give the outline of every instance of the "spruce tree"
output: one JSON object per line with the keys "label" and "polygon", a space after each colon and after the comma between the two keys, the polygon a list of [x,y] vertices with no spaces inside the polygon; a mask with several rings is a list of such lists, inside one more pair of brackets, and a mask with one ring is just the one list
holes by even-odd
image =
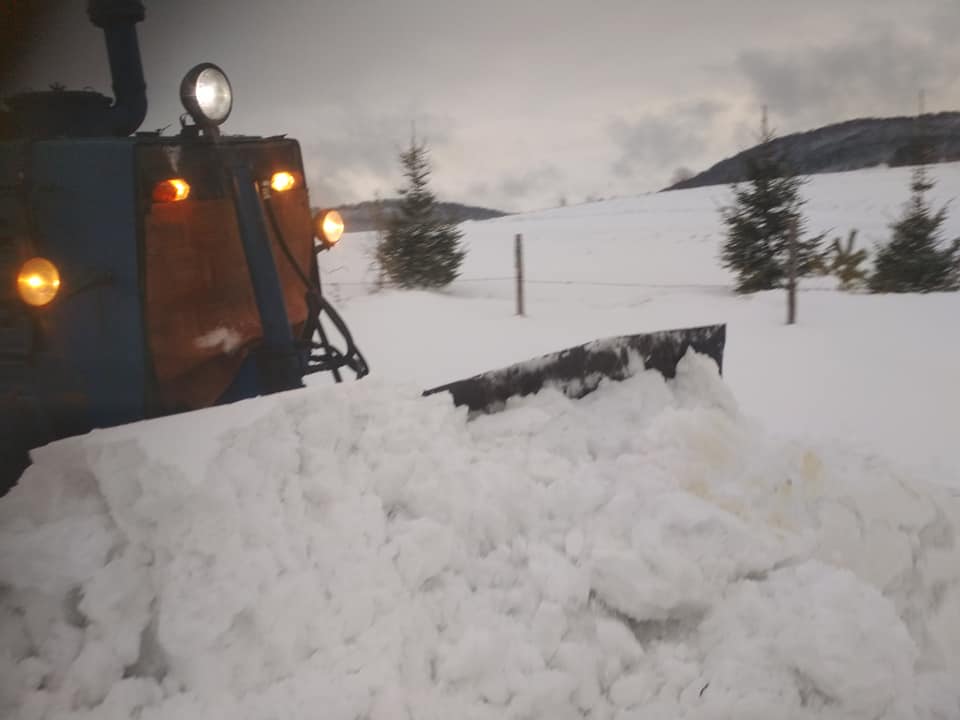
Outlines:
{"label": "spruce tree", "polygon": [[797,274],[802,277],[814,271],[820,263],[821,236],[803,240],[804,222],[801,211],[804,202],[799,193],[804,181],[792,174],[788,164],[772,143],[773,137],[768,131],[761,138],[761,144],[746,159],[746,183],[737,183],[733,190],[733,203],[721,210],[727,236],[721,254],[723,266],[736,274],[736,292],[747,293],[784,287],[787,279],[791,225],[796,221],[797,233]]}
{"label": "spruce tree", "polygon": [[832,254],[826,268],[839,279],[841,290],[849,291],[862,287],[868,279],[868,273],[863,267],[863,263],[867,260],[868,254],[866,249],[854,249],[857,234],[857,230],[853,229],[849,233],[845,247],[839,237],[834,240],[830,250]]}
{"label": "spruce tree", "polygon": [[400,189],[401,201],[397,210],[389,219],[386,232],[377,249],[378,262],[389,280],[403,288],[436,288],[446,286],[458,277],[460,266],[466,254],[459,246],[462,234],[454,223],[448,222],[441,217],[435,196],[428,188],[430,170],[426,145],[412,140],[409,148],[399,155],[408,185]]}
{"label": "spruce tree", "polygon": [[888,244],[877,249],[874,271],[869,280],[869,288],[874,292],[917,292],[950,291],[960,289],[960,238],[947,245],[942,238],[941,228],[946,218],[946,207],[934,213],[925,195],[935,187],[924,165],[918,165],[912,173],[911,186],[912,196],[899,220],[891,225],[893,236]]}

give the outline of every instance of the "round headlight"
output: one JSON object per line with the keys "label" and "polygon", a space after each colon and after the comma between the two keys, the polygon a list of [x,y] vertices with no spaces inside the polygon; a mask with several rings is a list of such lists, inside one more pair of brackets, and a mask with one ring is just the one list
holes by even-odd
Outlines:
{"label": "round headlight", "polygon": [[203,126],[218,126],[226,120],[232,110],[232,88],[226,75],[219,67],[211,63],[202,63],[191,69],[182,79],[180,92],[181,100],[185,108],[197,124]]}
{"label": "round headlight", "polygon": [[59,273],[55,265],[48,260],[37,257],[29,260],[22,265],[17,277],[17,286],[20,297],[26,304],[37,307],[49,304],[56,296],[61,285]]}
{"label": "round headlight", "polygon": [[322,244],[329,248],[336,244],[344,233],[345,225],[341,215],[335,210],[329,210],[317,214],[314,219],[315,229],[315,234]]}

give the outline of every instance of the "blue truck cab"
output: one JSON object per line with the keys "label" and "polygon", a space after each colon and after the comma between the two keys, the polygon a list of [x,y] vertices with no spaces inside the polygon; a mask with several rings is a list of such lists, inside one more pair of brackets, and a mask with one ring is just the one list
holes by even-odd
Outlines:
{"label": "blue truck cab", "polygon": [[[312,212],[298,142],[282,136],[226,136],[219,129],[232,110],[232,90],[224,71],[208,62],[196,66],[184,76],[180,95],[189,116],[176,136],[137,132],[146,112],[145,86],[135,27],[146,15],[139,0],[89,0],[89,18],[104,31],[116,98],[89,91],[51,90],[6,98],[7,111],[0,113],[0,481],[0,495],[13,485],[29,462],[28,450],[57,439],[106,427],[298,387],[307,373],[329,371],[339,380],[342,367],[364,376],[368,370],[345,325],[322,295],[315,253],[336,244],[344,228],[337,212]],[[347,343],[344,351],[332,346],[320,320],[324,312]]]}

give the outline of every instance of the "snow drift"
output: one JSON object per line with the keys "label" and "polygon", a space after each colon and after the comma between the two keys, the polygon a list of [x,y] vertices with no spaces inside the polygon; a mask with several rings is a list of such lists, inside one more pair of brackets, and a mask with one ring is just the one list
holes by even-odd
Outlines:
{"label": "snow drift", "polygon": [[[832,291],[836,278],[805,278],[802,282],[797,326],[785,327],[786,297],[781,290],[738,297],[732,291],[733,277],[720,263],[723,228],[718,209],[730,201],[731,188],[723,186],[612,199],[462,225],[467,253],[462,276],[443,292],[374,291],[377,275],[369,260],[377,237],[372,233],[347,234],[334,250],[320,254],[325,292],[336,303],[377,377],[432,387],[596,338],[719,323],[729,328],[724,375],[744,414],[759,419],[767,431],[830,441],[838,438],[879,454],[931,467],[943,483],[960,489],[960,457],[957,452],[957,430],[960,426],[960,333],[954,330],[960,311],[960,293],[870,295]],[[911,168],[879,169],[813,176],[803,190],[810,233],[843,238],[858,229],[857,246],[875,253],[875,244],[889,241],[890,227],[909,198]],[[960,183],[960,163],[932,165],[929,172],[937,183],[929,198],[936,208],[952,202]],[[524,238],[526,317],[515,317],[514,238],[519,232]],[[960,213],[953,204],[944,227],[944,238],[960,237]]]}
{"label": "snow drift", "polygon": [[743,419],[712,363],[690,353],[671,382],[650,371],[574,402],[549,389],[471,422],[442,395],[421,400],[418,390],[373,381],[304,390],[167,420],[159,420],[57,443],[36,453],[36,462],[0,509],[0,716],[19,718],[237,718],[420,719],[473,718],[955,718],[960,716],[960,499],[890,464],[833,447],[783,443]]}

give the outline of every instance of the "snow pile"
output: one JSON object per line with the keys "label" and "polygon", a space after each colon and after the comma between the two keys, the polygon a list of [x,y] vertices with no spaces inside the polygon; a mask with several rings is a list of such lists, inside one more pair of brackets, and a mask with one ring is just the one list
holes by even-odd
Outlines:
{"label": "snow pile", "polygon": [[[957,430],[960,426],[960,333],[953,330],[960,315],[960,293],[874,295],[827,291],[835,278],[802,279],[797,326],[786,327],[786,296],[781,290],[736,297],[732,275],[720,263],[723,227],[718,209],[731,200],[730,187],[718,186],[616,199],[462,224],[467,253],[460,278],[442,292],[373,291],[378,275],[370,260],[376,233],[352,233],[320,257],[325,291],[341,312],[376,376],[431,387],[559,349],[603,337],[717,323],[728,325],[725,378],[745,414],[759,419],[768,431],[846,442],[908,463],[928,465],[941,482],[960,490],[960,456],[957,452]],[[811,234],[827,233],[828,243],[857,229],[856,247],[875,255],[875,244],[890,240],[890,227],[909,198],[911,167],[814,175],[802,189]],[[944,163],[929,168],[936,185],[929,198],[935,207],[951,202],[960,184],[960,163]],[[514,235],[523,234],[526,317],[515,317]],[[960,212],[949,212],[943,236],[960,237]]]}
{"label": "snow pile", "polygon": [[0,716],[20,718],[285,718],[444,720],[448,718],[955,718],[960,716],[960,509],[958,499],[878,461],[829,448],[786,444],[768,437],[743,418],[709,360],[689,355],[672,383],[648,372],[574,402],[551,390],[511,404],[505,412],[470,421],[443,396],[420,399],[418,391],[372,381],[295,392],[183,417],[103,432],[44,448],[17,489],[0,503]]}

